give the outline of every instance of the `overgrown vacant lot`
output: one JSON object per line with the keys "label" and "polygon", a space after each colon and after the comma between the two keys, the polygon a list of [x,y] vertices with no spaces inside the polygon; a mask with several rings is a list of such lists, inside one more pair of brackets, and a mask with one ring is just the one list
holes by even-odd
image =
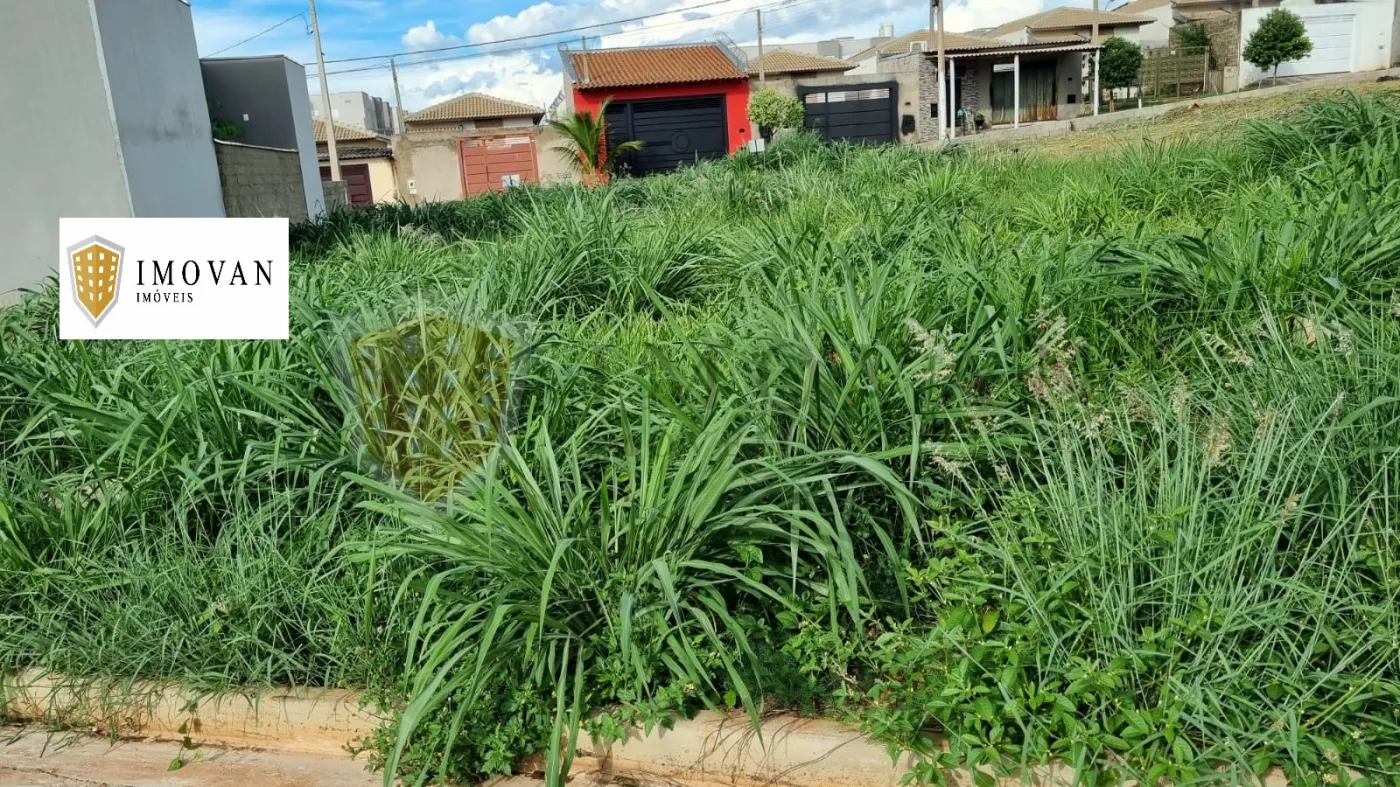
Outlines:
{"label": "overgrown vacant lot", "polygon": [[[547,748],[596,708],[604,732],[702,706],[787,707],[850,718],[890,744],[930,753],[925,778],[971,762],[1006,768],[1061,757],[1097,784],[1127,778],[1242,781],[1272,765],[1300,784],[1400,779],[1400,110],[1389,102],[1343,98],[1215,146],[1198,141],[1070,160],[828,147],[797,137],[766,153],[598,189],[523,190],[461,203],[365,211],[297,229],[292,340],[280,343],[59,343],[54,286],[0,314],[0,659],[8,670],[41,667],[79,678],[174,678],[217,686],[267,682],[369,687],[402,714],[372,747],[392,772],[454,778],[507,769],[514,755]],[[423,311],[528,321],[535,346],[516,401],[514,432],[472,486],[435,508],[374,479],[339,372],[346,320],[391,322]]]}

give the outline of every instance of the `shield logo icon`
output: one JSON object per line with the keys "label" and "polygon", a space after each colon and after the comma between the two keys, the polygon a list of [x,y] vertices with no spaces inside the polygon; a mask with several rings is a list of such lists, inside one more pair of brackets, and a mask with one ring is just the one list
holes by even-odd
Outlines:
{"label": "shield logo icon", "polygon": [[68,262],[72,276],[72,294],[75,301],[95,327],[109,313],[119,296],[120,270],[124,255],[124,248],[98,236],[93,237],[67,248]]}

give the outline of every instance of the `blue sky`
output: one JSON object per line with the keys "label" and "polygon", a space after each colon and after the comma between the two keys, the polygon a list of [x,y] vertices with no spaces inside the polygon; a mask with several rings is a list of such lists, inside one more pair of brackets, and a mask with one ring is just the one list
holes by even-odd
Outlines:
{"label": "blue sky", "polygon": [[[400,58],[400,80],[405,108],[412,111],[472,90],[544,106],[564,87],[556,48],[558,35],[514,44],[492,43],[506,39],[657,13],[659,17],[625,25],[611,25],[590,31],[590,47],[695,41],[721,31],[742,45],[755,40],[753,7],[765,6],[765,46],[840,36],[866,37],[875,34],[881,22],[892,22],[898,35],[927,25],[927,0],[724,0],[701,9],[684,10],[712,0],[317,0],[326,57],[331,60],[472,44],[484,46],[448,53],[455,59],[429,61],[424,54]],[[284,54],[314,70],[314,54],[305,19],[306,0],[191,0],[200,55],[211,55],[297,14],[303,14],[268,34],[225,52],[222,56]],[[955,31],[996,24],[1055,5],[1089,5],[1091,0],[949,0],[947,28]],[[393,92],[386,59],[327,65],[331,91],[361,90],[392,100]],[[313,94],[320,90],[315,79],[308,83]]]}

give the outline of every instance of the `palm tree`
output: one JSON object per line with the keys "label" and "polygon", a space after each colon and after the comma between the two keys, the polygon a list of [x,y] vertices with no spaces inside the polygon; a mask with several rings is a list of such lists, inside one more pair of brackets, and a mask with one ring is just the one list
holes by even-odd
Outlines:
{"label": "palm tree", "polygon": [[560,120],[550,120],[549,125],[567,139],[564,143],[551,149],[565,159],[571,169],[579,173],[587,186],[605,181],[625,153],[641,149],[643,143],[633,140],[620,143],[609,148],[606,138],[606,127],[605,114],[611,99],[604,101],[598,108],[596,113],[584,110]]}

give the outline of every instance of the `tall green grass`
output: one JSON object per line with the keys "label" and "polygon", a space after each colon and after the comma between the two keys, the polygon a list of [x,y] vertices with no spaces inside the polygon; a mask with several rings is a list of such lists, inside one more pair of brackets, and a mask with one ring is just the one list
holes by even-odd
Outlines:
{"label": "tall green grass", "polygon": [[[920,778],[979,763],[1007,770],[1055,756],[1077,765],[1086,780],[1238,781],[1273,765],[1301,784],[1348,779],[1348,769],[1394,784],[1400,752],[1400,583],[1396,527],[1400,400],[1400,112],[1385,100],[1351,98],[1256,128],[1239,144],[1174,143],[1076,161],[828,146],[805,137],[663,178],[620,181],[603,189],[523,189],[459,203],[373,208],[297,228],[292,340],[282,343],[58,343],[53,285],[0,315],[0,665],[110,678],[177,678],[213,686],[284,682],[371,687],[399,714],[374,742],[376,762],[412,781],[502,772],[519,753],[544,749],[559,780],[583,720],[605,733],[704,706],[789,707],[848,716],[885,741],[926,754]],[[346,317],[391,325],[404,307],[532,321],[531,365],[516,381],[515,434],[445,506],[425,506],[375,472],[337,366]]]}

